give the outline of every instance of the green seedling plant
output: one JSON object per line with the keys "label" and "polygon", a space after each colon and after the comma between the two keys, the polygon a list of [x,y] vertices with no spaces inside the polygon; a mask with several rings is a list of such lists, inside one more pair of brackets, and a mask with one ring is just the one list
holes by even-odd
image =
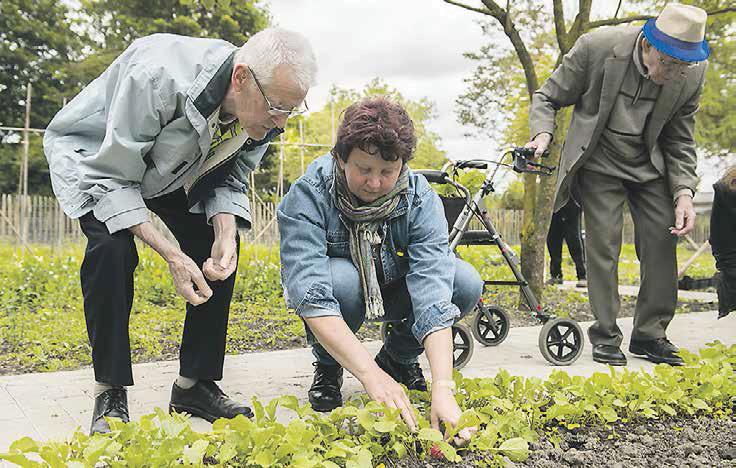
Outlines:
{"label": "green seedling plant", "polygon": [[[530,444],[545,436],[553,440],[558,432],[584,426],[609,426],[619,423],[636,424],[646,420],[703,416],[718,418],[732,418],[736,399],[736,346],[713,342],[696,354],[682,350],[685,365],[681,367],[657,366],[650,372],[610,369],[587,377],[573,376],[558,370],[545,379],[514,376],[502,370],[493,377],[468,379],[456,372],[457,401],[463,411],[458,426],[450,430],[448,439],[428,423],[429,402],[427,393],[413,391],[409,393],[420,419],[417,432],[409,431],[397,411],[380,405],[359,394],[328,414],[317,413],[293,396],[282,396],[264,404],[253,397],[254,417],[216,420],[209,432],[199,433],[192,430],[188,416],[178,414],[170,415],[160,409],[128,424],[111,419],[111,434],[89,436],[78,430],[65,441],[40,442],[27,437],[15,441],[0,459],[25,467],[167,466],[340,467],[388,466],[401,459],[423,460],[432,457],[458,463],[470,453],[474,463],[486,466],[503,466],[506,460],[521,462],[529,456]],[[465,427],[478,427],[478,432],[464,448],[446,442]],[[289,411],[292,417],[286,422],[276,416],[279,408]]]}

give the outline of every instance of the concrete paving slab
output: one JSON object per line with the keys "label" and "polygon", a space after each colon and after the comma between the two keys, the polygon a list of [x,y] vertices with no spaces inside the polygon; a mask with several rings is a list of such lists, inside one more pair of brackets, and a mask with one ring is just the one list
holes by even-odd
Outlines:
{"label": "concrete paving slab", "polygon": [[[678,290],[678,298],[682,300],[687,300],[708,302],[717,303],[717,293],[704,291],[690,290]],[[619,295],[638,296],[639,286],[631,285],[619,285]],[[576,286],[576,281],[565,281],[564,283],[558,286],[557,288],[573,290],[584,293],[587,293],[587,288],[581,288]]]}
{"label": "concrete paving slab", "polygon": [[[63,440],[79,426],[84,430],[88,429],[93,403],[92,393],[93,374],[90,368],[80,370],[7,376],[0,377],[0,415],[8,415],[0,424],[0,451],[5,451],[14,440],[27,435],[39,440]],[[306,393],[311,381],[313,356],[308,348],[227,356],[222,387],[230,396],[249,402],[254,394],[264,403],[277,396],[288,394],[295,395],[302,404],[306,403]],[[475,352],[469,364],[462,372],[466,377],[492,377],[502,368],[516,375],[544,378],[555,370],[564,370],[574,375],[589,375],[597,371],[608,372],[608,367],[592,361],[589,342],[578,362],[563,368],[550,365],[542,356],[537,346],[540,327],[511,328],[506,341],[496,347],[485,347],[475,342]],[[178,372],[177,360],[134,365],[135,386],[129,389],[130,414],[135,419],[152,412],[154,407],[167,408],[171,385]],[[677,315],[670,326],[669,335],[674,343],[694,352],[716,339],[728,344],[736,343],[736,316],[732,315],[720,320],[715,319],[718,314],[714,311]],[[344,397],[348,398],[362,391],[360,383],[352,376],[346,375],[343,390]],[[653,363],[629,355],[628,369],[652,370]],[[623,318],[618,321],[625,335],[623,350],[627,355],[628,341],[632,327],[632,318]],[[193,417],[192,423],[195,430],[206,431],[211,427],[207,422]],[[364,343],[371,353],[377,353],[382,343],[372,341]],[[277,412],[278,420],[287,421],[293,413],[286,410]],[[427,360],[422,357],[421,362],[429,377]],[[582,328],[586,329],[591,323],[584,323]]]}

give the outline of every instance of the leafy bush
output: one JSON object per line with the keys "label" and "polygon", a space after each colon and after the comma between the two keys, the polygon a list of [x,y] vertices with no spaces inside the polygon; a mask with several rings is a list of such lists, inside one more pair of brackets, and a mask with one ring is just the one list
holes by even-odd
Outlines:
{"label": "leafy bush", "polygon": [[[412,399],[421,414],[418,432],[411,434],[396,410],[383,407],[360,395],[327,415],[316,413],[307,405],[300,405],[295,396],[285,396],[272,400],[265,406],[253,398],[254,420],[240,417],[215,421],[211,432],[199,433],[193,431],[186,416],[167,414],[161,409],[128,425],[112,420],[112,434],[88,436],[78,430],[67,442],[38,442],[26,437],[13,443],[8,453],[0,454],[0,458],[22,466],[169,466],[174,465],[367,467],[393,459],[411,458],[424,460],[433,445],[450,461],[460,461],[462,453],[474,451],[487,466],[502,466],[504,456],[514,461],[523,461],[529,454],[529,443],[562,428],[571,429],[584,424],[609,424],[620,421],[632,423],[646,419],[708,415],[715,417],[732,417],[736,402],[736,345],[710,344],[697,355],[684,351],[685,367],[656,366],[653,373],[620,371],[610,367],[608,373],[596,373],[589,377],[572,376],[557,370],[546,380],[518,377],[501,370],[494,378],[465,379],[458,373],[454,374],[458,390],[456,397],[463,411],[459,424],[451,433],[473,426],[481,428],[466,448],[458,449],[444,442],[440,433],[431,428],[427,420],[428,396],[426,392],[411,392]],[[276,420],[277,406],[292,410],[296,417],[286,424]]]}

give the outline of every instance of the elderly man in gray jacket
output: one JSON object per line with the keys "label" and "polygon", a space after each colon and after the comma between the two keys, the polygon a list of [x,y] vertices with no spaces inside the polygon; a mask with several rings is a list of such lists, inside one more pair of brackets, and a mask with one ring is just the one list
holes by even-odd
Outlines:
{"label": "elderly man in gray jacket", "polygon": [[561,107],[574,105],[574,112],[562,151],[555,209],[561,209],[572,193],[582,204],[586,228],[586,261],[590,302],[596,321],[589,331],[594,360],[611,365],[626,365],[626,356],[621,352],[622,333],[616,323],[620,302],[617,287],[617,269],[622,239],[623,207],[627,201],[635,226],[636,251],[641,262],[641,281],[629,351],[658,363],[682,364],[677,348],[667,339],[666,330],[674,315],[677,298],[676,237],[692,230],[695,219],[692,201],[697,182],[694,122],[703,85],[709,49],[704,37],[707,14],[699,8],[672,3],[667,5],[656,19],[649,20],[642,29],[629,26],[599,29],[581,36],[546,83],[534,94],[530,114],[532,142],[527,146],[536,148],[539,155],[549,145],[554,129],[555,114]]}
{"label": "elderly man in gray jacket", "polygon": [[[133,276],[138,260],[134,236],[150,246],[167,261],[178,293],[188,302],[180,351],[180,375],[173,384],[169,411],[184,411],[211,421],[221,417],[252,416],[251,409],[228,398],[214,382],[222,378],[228,318],[238,256],[238,227],[249,227],[248,178],[263,156],[270,140],[281,132],[289,116],[304,109],[306,92],[314,84],[316,65],[313,51],[303,35],[274,27],[257,33],[241,49],[221,40],[158,34],[136,40],[99,76],[53,118],[43,139],[54,191],[67,216],[78,219],[88,242],[80,274],[96,383],[91,433],[110,431],[104,417],[113,416],[129,421],[125,386],[133,385],[128,328],[133,296]],[[150,221],[149,210],[157,214],[176,237],[179,245],[168,240]]]}

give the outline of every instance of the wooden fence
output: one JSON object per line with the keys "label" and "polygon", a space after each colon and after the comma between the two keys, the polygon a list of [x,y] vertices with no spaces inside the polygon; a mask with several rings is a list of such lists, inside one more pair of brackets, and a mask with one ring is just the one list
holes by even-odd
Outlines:
{"label": "wooden fence", "polygon": [[[68,243],[81,242],[85,239],[78,222],[67,217],[53,197],[29,196],[24,200],[22,196],[5,194],[0,196],[0,241],[16,244],[24,242],[31,244],[61,245]],[[277,245],[279,236],[275,217],[276,207],[275,203],[260,202],[251,207],[252,221],[252,229],[241,232],[242,242],[269,245]],[[517,210],[496,210],[490,215],[502,237],[511,245],[519,244],[522,224],[522,212]],[[709,231],[709,215],[705,213],[698,216],[695,230],[690,237],[699,244],[707,240]],[[623,232],[624,243],[633,243],[634,237],[633,223],[627,212]],[[170,236],[162,222],[153,214],[153,222]],[[480,225],[475,220],[471,227],[477,230]],[[28,215],[23,217],[23,210]]]}

